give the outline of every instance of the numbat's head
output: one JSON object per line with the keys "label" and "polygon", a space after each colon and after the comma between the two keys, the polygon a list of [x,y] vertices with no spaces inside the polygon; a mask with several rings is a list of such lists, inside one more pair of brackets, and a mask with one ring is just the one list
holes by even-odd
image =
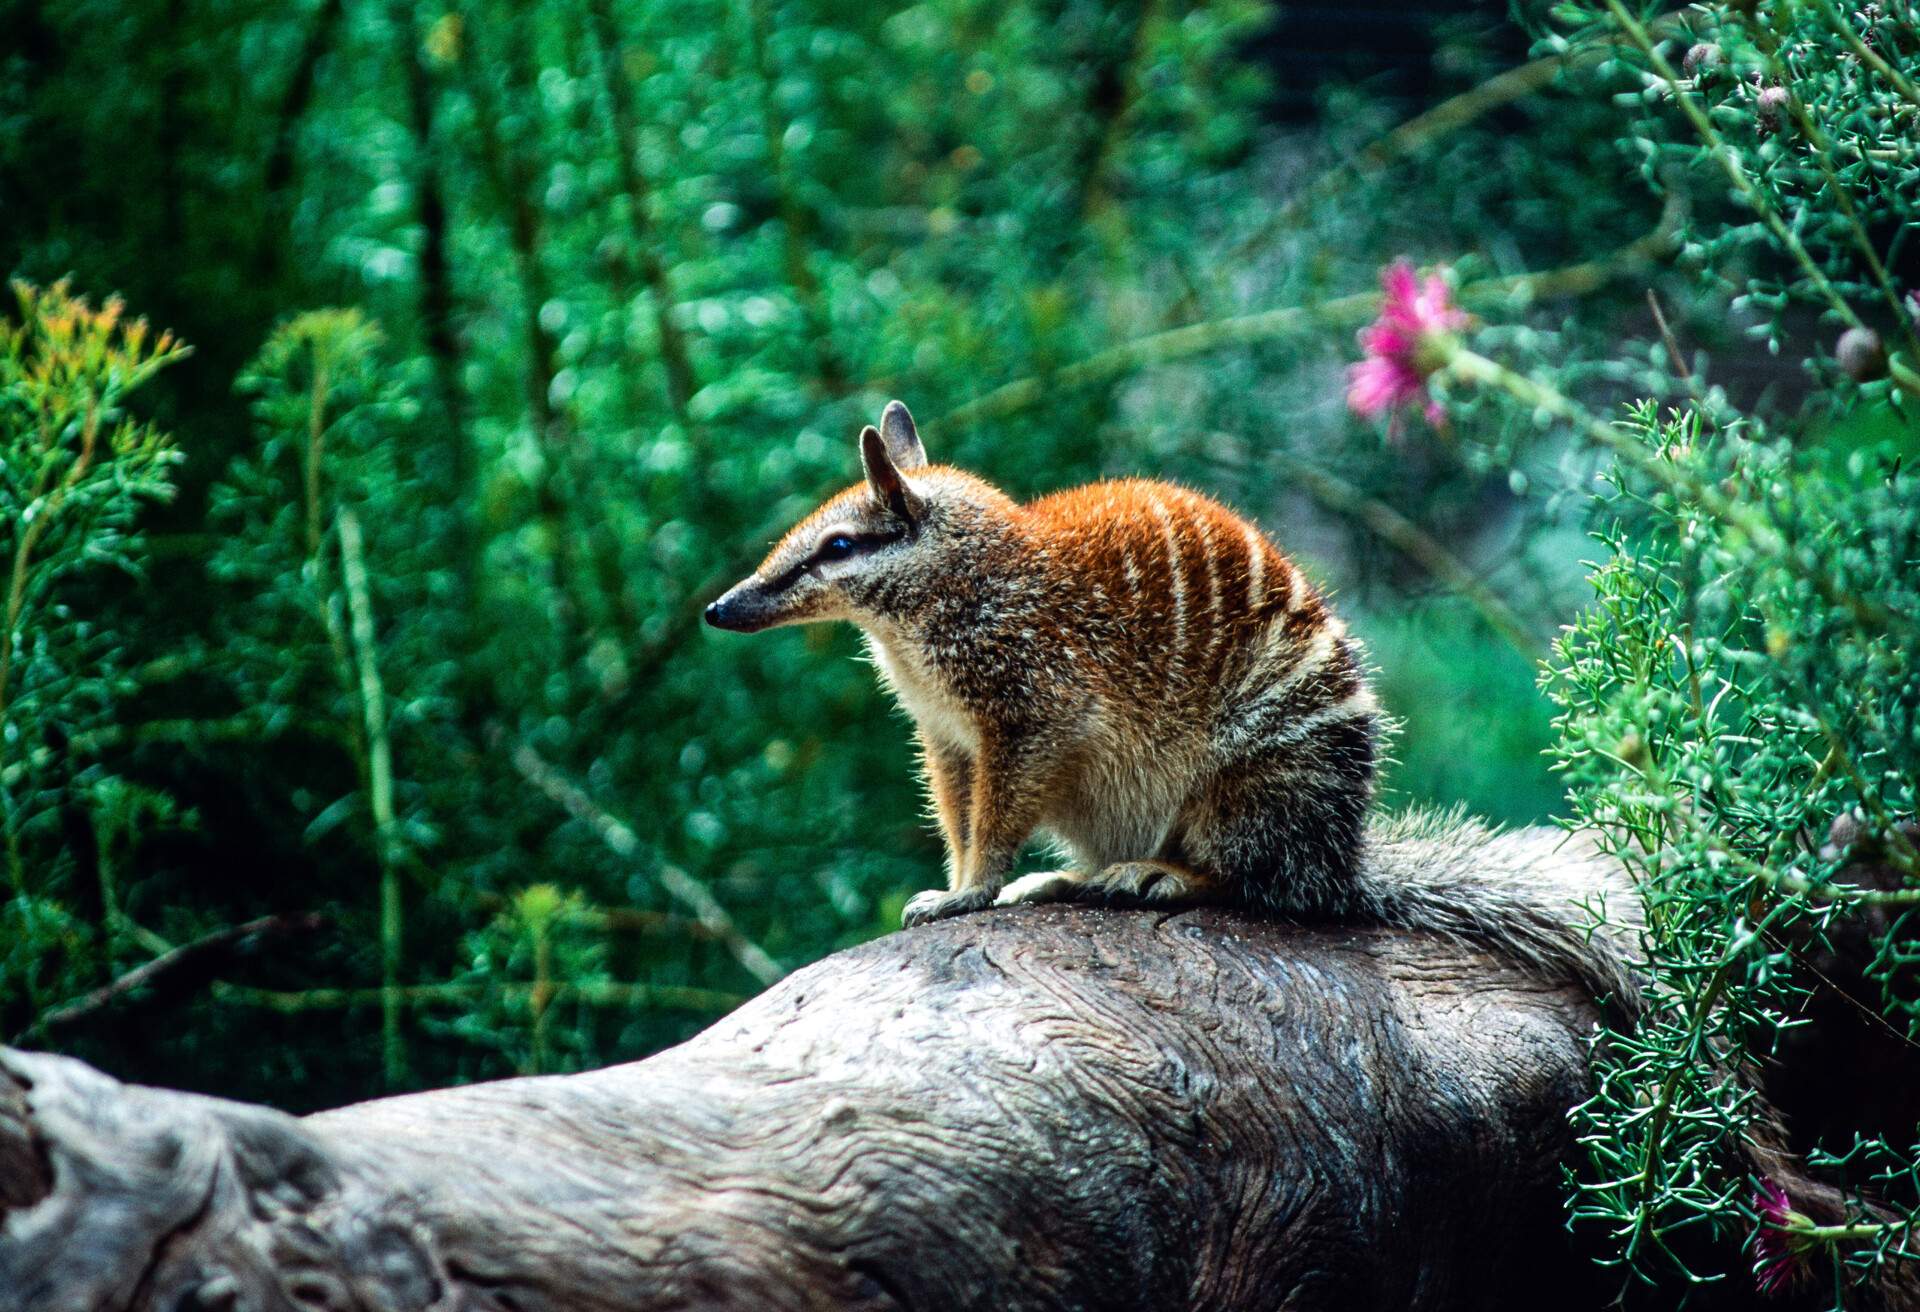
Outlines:
{"label": "numbat's head", "polygon": [[864,427],[857,444],[866,479],[835,495],[785,535],[754,572],[705,609],[708,623],[723,629],[750,633],[778,625],[835,620],[871,625],[907,618],[924,604],[931,588],[980,564],[1011,531],[1012,502],[996,489],[963,471],[930,464],[908,409],[896,399],[886,406],[879,428]]}

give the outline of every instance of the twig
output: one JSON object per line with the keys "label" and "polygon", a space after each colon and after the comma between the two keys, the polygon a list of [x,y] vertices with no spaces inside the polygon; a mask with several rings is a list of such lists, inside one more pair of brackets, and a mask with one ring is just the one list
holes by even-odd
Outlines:
{"label": "twig", "polygon": [[[1018,413],[1041,403],[1055,389],[1087,386],[1123,376],[1141,367],[1193,357],[1223,348],[1283,338],[1311,328],[1332,328],[1363,323],[1379,307],[1379,292],[1361,292],[1310,305],[1289,307],[1184,326],[1148,335],[1099,352],[1051,372],[1012,381],[945,414],[936,422],[955,429]],[[1496,302],[1520,294],[1535,299],[1586,294],[1669,254],[1683,211],[1678,196],[1671,196],[1655,230],[1603,257],[1539,273],[1483,279],[1460,288],[1459,298],[1465,304]]]}
{"label": "twig", "polygon": [[368,747],[368,789],[380,870],[380,912],[383,989],[388,996],[383,1015],[383,1054],[387,1080],[397,1086],[405,1077],[404,1051],[401,1040],[398,989],[402,942],[402,912],[398,869],[399,847],[393,803],[392,756],[386,716],[386,696],[377,664],[374,627],[361,531],[356,514],[344,507],[338,514],[339,539]]}
{"label": "twig", "polygon": [[1416,561],[1437,580],[1475,608],[1488,625],[1529,661],[1537,661],[1545,649],[1539,635],[1490,587],[1466,563],[1414,521],[1380,499],[1369,496],[1350,483],[1290,453],[1280,452],[1273,457],[1323,506],[1359,521],[1374,533]]}
{"label": "twig", "polygon": [[1261,245],[1290,226],[1309,204],[1340,192],[1345,187],[1412,153],[1431,141],[1463,127],[1495,109],[1550,86],[1573,56],[1564,53],[1546,56],[1504,71],[1404,122],[1364,146],[1351,157],[1318,174],[1298,189],[1257,229],[1234,246],[1232,265],[1251,255]]}
{"label": "twig", "polygon": [[[1791,111],[1836,203],[1847,223],[1849,234],[1888,306],[1894,323],[1901,325],[1910,346],[1920,352],[1920,339],[1883,263],[1849,190],[1840,177],[1832,161],[1834,144],[1815,120],[1800,95],[1791,95],[1789,103]],[[1781,51],[1778,38],[1763,27],[1756,32],[1756,43],[1765,56],[1772,76],[1783,87],[1791,81],[1791,70]]]}
{"label": "twig", "polygon": [[[1604,45],[1589,45],[1548,55],[1507,69],[1403,122],[1297,189],[1267,221],[1235,246],[1229,265],[1236,265],[1264,241],[1293,222],[1307,204],[1337,193],[1343,188],[1506,105],[1548,88],[1564,70],[1598,61],[1609,52]],[[1679,12],[1671,12],[1652,20],[1657,30],[1678,22]]]}
{"label": "twig", "polygon": [[1650,286],[1646,292],[1646,300],[1677,376],[1691,381],[1692,371],[1686,362],[1678,341],[1664,313],[1656,292]]}
{"label": "twig", "polygon": [[52,1031],[85,1019],[116,1000],[193,967],[208,968],[223,957],[245,946],[248,940],[317,932],[330,922],[316,912],[267,916],[235,926],[225,927],[167,951],[85,995],[45,1013],[19,1037],[23,1040],[42,1038]]}
{"label": "twig", "polygon": [[1804,558],[1766,514],[1752,505],[1735,499],[1716,486],[1653,454],[1624,428],[1599,418],[1568,397],[1549,386],[1456,344],[1448,348],[1447,370],[1454,376],[1473,383],[1497,386],[1520,401],[1564,421],[1625,464],[1663,484],[1670,491],[1698,503],[1709,514],[1745,533],[1758,551],[1778,561],[1817,590],[1828,601],[1846,608],[1862,625],[1905,634],[1920,632],[1920,621],[1847,590],[1831,572]]}
{"label": "twig", "polygon": [[553,958],[550,914],[530,918],[529,928],[534,946],[534,982],[526,1002],[530,1017],[530,1070],[526,1073],[539,1074],[546,1069],[552,1005],[556,997],[556,987],[553,975]]}
{"label": "twig", "polygon": [[[742,995],[687,986],[633,984],[616,982],[562,982],[552,985],[551,1002],[577,1001],[638,1011],[650,1007],[670,1007],[697,1011],[726,1012],[746,1000]],[[216,981],[212,990],[215,1000],[225,1005],[252,1006],[285,1014],[384,1006],[388,992],[380,988],[323,988],[300,991],[277,991]],[[503,998],[513,1005],[523,1005],[537,986],[526,982],[482,982],[478,983],[446,983],[403,986],[397,994],[408,1005],[455,1003],[466,1005],[492,998]]]}
{"label": "twig", "polygon": [[330,390],[331,355],[317,341],[312,344],[313,370],[308,401],[307,438],[304,450],[305,531],[307,556],[311,559],[317,558],[321,551],[323,528],[322,475],[326,427],[325,412]]}
{"label": "twig", "polygon": [[628,907],[598,907],[578,914],[587,923],[597,923],[596,927],[605,933],[646,935],[660,934],[672,937],[713,938],[715,934],[704,923],[668,913]]}
{"label": "twig", "polygon": [[[541,757],[531,746],[523,743],[512,749],[511,760],[517,771],[551,800],[591,828],[609,848],[624,859],[639,861],[646,855],[646,846],[632,828],[599,806],[587,794]],[[763,984],[772,984],[786,973],[776,960],[742,933],[733,918],[698,880],[672,864],[663,862],[652,868],[655,876],[669,896],[680,902],[726,947],[740,965]]]}

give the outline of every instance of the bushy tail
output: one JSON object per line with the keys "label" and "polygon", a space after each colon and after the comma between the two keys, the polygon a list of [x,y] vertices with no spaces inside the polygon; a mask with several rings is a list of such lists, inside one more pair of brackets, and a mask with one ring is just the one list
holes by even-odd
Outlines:
{"label": "bushy tail", "polygon": [[1619,862],[1600,853],[1585,835],[1541,827],[1499,832],[1456,811],[1414,811],[1374,821],[1360,870],[1369,911],[1386,924],[1439,933],[1489,948],[1553,979],[1573,980],[1630,1015],[1638,1009],[1639,986],[1635,972],[1641,902]]}

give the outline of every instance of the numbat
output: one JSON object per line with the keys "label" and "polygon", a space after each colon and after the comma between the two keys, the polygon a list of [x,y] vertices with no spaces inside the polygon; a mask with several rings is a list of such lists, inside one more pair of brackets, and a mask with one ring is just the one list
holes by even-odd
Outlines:
{"label": "numbat", "polygon": [[[1093,898],[1169,903],[1219,900],[1306,918],[1374,921],[1493,940],[1533,964],[1561,965],[1604,988],[1621,984],[1617,963],[1573,926],[1572,900],[1595,870],[1590,853],[1556,859],[1553,834],[1498,835],[1457,822],[1368,839],[1380,713],[1353,640],[1306,577],[1250,522],[1186,488],[1142,480],[1102,482],[1019,504],[975,475],[929,462],[906,406],[894,400],[858,440],[866,480],[834,496],[782,538],[753,573],[706,609],[711,625],[747,633],[783,624],[845,620],[861,627],[882,677],[917,724],[927,779],[948,849],[948,889],[918,894],[905,909],[909,926],[997,904]],[[1069,867],[1010,880],[1015,860],[1036,830],[1048,832],[1070,858]]]}

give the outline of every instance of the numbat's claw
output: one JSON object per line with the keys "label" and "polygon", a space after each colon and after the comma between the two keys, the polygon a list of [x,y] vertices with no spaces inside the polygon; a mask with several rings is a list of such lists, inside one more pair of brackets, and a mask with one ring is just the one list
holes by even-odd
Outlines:
{"label": "numbat's claw", "polygon": [[938,890],[924,891],[911,898],[904,909],[902,921],[904,927],[910,928],[978,910],[992,903],[995,890],[983,888],[970,888],[956,891]]}

